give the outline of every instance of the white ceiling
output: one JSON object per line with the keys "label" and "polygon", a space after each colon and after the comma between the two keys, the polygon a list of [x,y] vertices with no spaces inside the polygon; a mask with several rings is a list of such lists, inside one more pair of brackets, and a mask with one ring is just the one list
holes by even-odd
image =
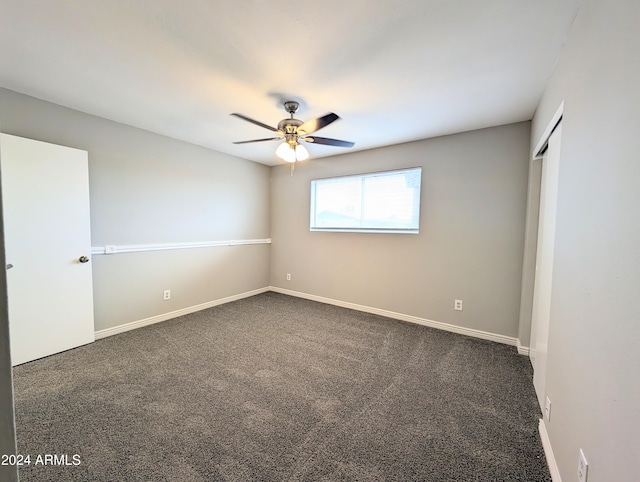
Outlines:
{"label": "white ceiling", "polygon": [[[353,141],[359,150],[531,119],[582,0],[218,0],[55,0],[0,0],[0,86],[48,101],[268,165],[281,163],[275,156],[276,142],[236,145],[231,142],[272,136],[272,132],[228,115],[236,111],[273,126],[286,115],[281,102],[292,98],[302,103],[296,117],[305,121],[333,111],[343,118],[322,130],[317,135]],[[338,147],[306,145],[315,158],[348,152]]]}

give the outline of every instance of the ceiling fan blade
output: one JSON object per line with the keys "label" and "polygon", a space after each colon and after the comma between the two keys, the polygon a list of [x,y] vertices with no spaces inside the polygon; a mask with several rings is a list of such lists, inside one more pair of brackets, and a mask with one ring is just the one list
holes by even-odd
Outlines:
{"label": "ceiling fan blade", "polygon": [[349,148],[355,145],[353,142],[335,139],[328,138],[322,137],[313,136],[309,137],[305,137],[301,139],[305,141],[313,143],[318,144],[333,146],[344,147]]}
{"label": "ceiling fan blade", "polygon": [[238,113],[233,113],[229,115],[232,115],[242,119],[246,121],[262,127],[275,132],[278,132],[278,129],[248,117]]}
{"label": "ceiling fan blade", "polygon": [[333,113],[329,113],[321,117],[308,121],[304,123],[297,128],[298,132],[302,131],[305,135],[310,134],[318,130],[323,128],[341,118],[337,114]]}
{"label": "ceiling fan blade", "polygon": [[242,144],[267,141],[280,140],[284,138],[280,137],[274,137],[272,138],[266,138],[250,140],[245,141],[241,141],[233,142],[233,144]]}

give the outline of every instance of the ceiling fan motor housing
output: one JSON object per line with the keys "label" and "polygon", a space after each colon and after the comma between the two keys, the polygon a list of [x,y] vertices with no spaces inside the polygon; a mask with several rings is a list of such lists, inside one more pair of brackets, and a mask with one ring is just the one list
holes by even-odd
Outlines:
{"label": "ceiling fan motor housing", "polygon": [[295,101],[287,101],[283,104],[285,109],[291,116],[291,118],[281,120],[278,125],[278,130],[284,133],[286,142],[290,144],[293,147],[298,144],[298,127],[302,125],[303,122],[293,117],[295,112],[299,109],[299,103]]}
{"label": "ceiling fan motor housing", "polygon": [[304,123],[302,121],[297,119],[292,118],[290,119],[285,119],[281,120],[278,124],[278,130],[283,132],[285,134],[296,134],[298,127]]}

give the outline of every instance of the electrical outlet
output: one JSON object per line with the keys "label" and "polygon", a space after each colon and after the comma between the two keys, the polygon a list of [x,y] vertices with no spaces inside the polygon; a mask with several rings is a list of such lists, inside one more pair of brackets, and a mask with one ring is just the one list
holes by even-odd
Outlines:
{"label": "electrical outlet", "polygon": [[171,290],[164,290],[163,296],[163,300],[170,300],[171,298]]}
{"label": "electrical outlet", "polygon": [[582,449],[581,448],[579,454],[578,469],[577,473],[579,482],[587,482],[588,470],[588,463]]}
{"label": "electrical outlet", "polygon": [[456,300],[458,299],[454,300],[454,309],[458,311],[463,311],[463,301],[461,300]]}
{"label": "electrical outlet", "polygon": [[291,281],[291,274],[289,273],[287,273],[286,277],[287,281]]}
{"label": "electrical outlet", "polygon": [[546,397],[545,405],[544,410],[545,419],[548,421],[550,421],[550,414],[551,406],[551,402],[549,397]]}

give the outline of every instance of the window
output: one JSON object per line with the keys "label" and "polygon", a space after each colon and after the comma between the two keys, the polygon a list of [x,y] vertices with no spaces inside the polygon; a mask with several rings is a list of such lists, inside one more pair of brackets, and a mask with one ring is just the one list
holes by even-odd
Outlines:
{"label": "window", "polygon": [[419,219],[421,180],[421,168],[406,169],[341,177],[311,180],[311,196],[310,227],[311,231],[330,231],[400,233],[418,234],[419,230]]}

